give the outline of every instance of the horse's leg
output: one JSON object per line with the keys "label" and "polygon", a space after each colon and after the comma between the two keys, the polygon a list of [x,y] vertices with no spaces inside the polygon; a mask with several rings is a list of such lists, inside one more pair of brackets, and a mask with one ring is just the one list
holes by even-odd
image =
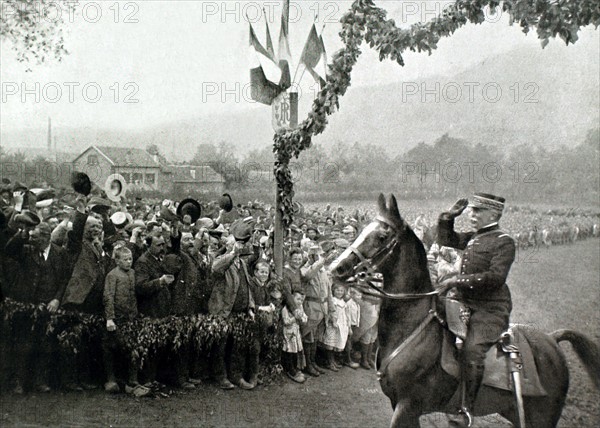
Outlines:
{"label": "horse's leg", "polygon": [[419,420],[420,412],[414,404],[414,402],[408,399],[399,401],[395,406],[390,426],[393,428],[419,428],[420,426]]}

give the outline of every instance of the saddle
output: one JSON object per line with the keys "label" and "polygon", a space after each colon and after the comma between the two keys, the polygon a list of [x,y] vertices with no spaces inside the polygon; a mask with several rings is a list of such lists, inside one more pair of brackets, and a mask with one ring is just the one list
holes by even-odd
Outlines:
{"label": "saddle", "polygon": [[[509,346],[518,349],[522,362],[521,377],[522,395],[531,397],[548,395],[541,383],[530,344],[526,336],[526,327],[512,324],[508,331],[511,339]],[[513,391],[513,382],[511,374],[511,364],[508,353],[502,349],[507,346],[506,341],[501,339],[506,335],[502,334],[495,345],[490,348],[486,355],[484,374],[482,384],[491,387],[509,391]],[[455,337],[450,331],[446,330],[442,348],[441,363],[442,369],[456,379],[460,379],[460,364],[458,360],[458,351],[454,345]]]}

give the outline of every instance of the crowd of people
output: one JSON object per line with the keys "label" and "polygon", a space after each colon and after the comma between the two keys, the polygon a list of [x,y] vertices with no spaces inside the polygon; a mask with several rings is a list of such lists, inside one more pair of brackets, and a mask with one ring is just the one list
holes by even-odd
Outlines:
{"label": "crowd of people", "polygon": [[[177,387],[191,390],[210,379],[223,389],[254,389],[259,382],[266,335],[279,335],[281,367],[291,382],[304,383],[307,378],[338,372],[343,367],[373,369],[380,300],[333,281],[327,270],[329,264],[354,241],[363,226],[374,218],[367,212],[348,213],[341,208],[306,209],[297,204],[294,222],[287,231],[284,246],[285,266],[281,277],[274,272],[273,253],[274,207],[258,201],[235,205],[230,195],[202,204],[192,198],[179,201],[108,198],[106,193],[74,187],[75,192],[61,192],[5,181],[0,189],[0,285],[4,301],[34,305],[51,315],[65,312],[91,315],[102,318],[102,329],[94,339],[98,355],[90,348],[66,354],[49,337],[49,329],[30,321],[31,312],[14,311],[10,324],[1,326],[2,349],[9,349],[3,358],[3,377],[14,393],[21,394],[33,389],[44,392],[58,387],[78,391],[103,386],[108,393],[123,391],[138,396],[148,395],[155,383],[168,381]],[[242,315],[259,326],[250,343],[235,341],[230,331],[200,350],[187,342],[182,346],[151,353],[140,368],[124,343],[123,332],[138,320],[193,316],[199,314],[226,319]],[[412,226],[427,247],[433,280],[440,280],[458,270],[460,253],[426,240],[434,221],[419,215]],[[598,217],[547,215],[548,224],[537,226],[536,232],[550,227],[577,229],[575,239],[598,235]],[[518,224],[508,212],[506,228],[521,234]],[[534,218],[536,213],[514,213]]]}
{"label": "crowd of people", "polygon": [[[62,352],[48,334],[48,329],[30,321],[31,312],[13,312],[9,326],[2,325],[3,349],[10,349],[3,362],[4,374],[17,395],[33,389],[44,392],[59,387],[75,391],[102,386],[108,392],[126,391],[140,397],[149,394],[154,383],[168,379],[176,387],[191,389],[210,378],[223,389],[254,389],[258,383],[264,334],[281,334],[280,362],[287,377],[301,384],[310,376],[339,371],[342,365],[372,369],[379,301],[347,289],[344,284],[333,284],[325,267],[351,243],[364,219],[328,209],[317,217],[299,212],[296,219],[306,218],[290,228],[285,243],[285,267],[281,277],[274,272],[272,227],[275,209],[257,201],[235,206],[229,195],[203,205],[192,199],[180,201],[112,201],[103,193],[59,193],[46,189],[31,189],[19,182],[2,184],[0,206],[1,285],[4,302],[19,302],[40,307],[48,314],[75,313],[94,315],[103,319],[103,328],[97,339],[101,365],[91,349],[80,349],[75,353]],[[232,334],[225,334],[202,351],[187,345],[149,355],[140,370],[121,334],[139,318],[182,317],[203,314],[226,319],[240,315],[260,325],[250,344],[232,340]],[[360,347],[360,363],[353,360],[352,345]]]}

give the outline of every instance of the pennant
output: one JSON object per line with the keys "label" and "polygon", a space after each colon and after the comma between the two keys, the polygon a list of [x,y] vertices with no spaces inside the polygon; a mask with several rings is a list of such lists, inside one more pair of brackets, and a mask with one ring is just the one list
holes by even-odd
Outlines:
{"label": "pennant", "polygon": [[281,69],[275,64],[274,60],[260,43],[256,35],[250,22],[250,39],[249,48],[250,70],[251,98],[256,101],[267,105],[271,105],[273,101],[282,90],[280,86],[272,82],[281,79]]}
{"label": "pennant", "polygon": [[291,74],[290,70],[291,66],[291,55],[288,38],[289,34],[289,0],[284,0],[284,2],[281,20],[281,26],[279,38],[278,55],[278,63],[281,70],[281,78],[278,85],[287,90],[291,85]]}
{"label": "pennant", "polygon": [[322,88],[326,82],[326,71],[327,59],[325,47],[322,36],[317,33],[316,25],[313,24],[302,53],[300,63],[304,65],[315,81],[320,83]]}
{"label": "pennant", "polygon": [[[266,27],[266,49],[269,54],[273,59],[275,62],[275,54],[273,44],[269,27],[268,21],[269,20],[265,19]],[[263,7],[263,12],[265,17],[267,16],[266,12]]]}

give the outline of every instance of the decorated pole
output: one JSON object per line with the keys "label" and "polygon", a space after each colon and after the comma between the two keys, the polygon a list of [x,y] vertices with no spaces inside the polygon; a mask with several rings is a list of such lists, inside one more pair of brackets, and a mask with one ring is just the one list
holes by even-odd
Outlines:
{"label": "decorated pole", "polygon": [[[272,105],[272,124],[275,131],[290,129],[295,129],[298,124],[298,93],[285,91],[276,97]],[[283,220],[283,208],[281,198],[283,190],[276,179],[276,206],[274,226],[274,260],[276,273],[281,276],[283,272],[283,243],[285,234]]]}

